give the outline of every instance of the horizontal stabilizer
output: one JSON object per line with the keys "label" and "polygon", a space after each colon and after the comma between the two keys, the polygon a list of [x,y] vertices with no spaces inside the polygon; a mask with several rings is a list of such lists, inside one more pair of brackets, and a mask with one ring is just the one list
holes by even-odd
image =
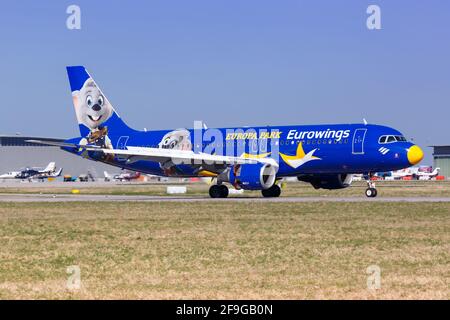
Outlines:
{"label": "horizontal stabilizer", "polygon": [[101,147],[100,146],[92,145],[83,145],[65,142],[50,141],[38,140],[26,140],[26,142],[38,144],[49,145],[62,147],[73,148],[81,148],[91,150],[97,149],[101,149]]}

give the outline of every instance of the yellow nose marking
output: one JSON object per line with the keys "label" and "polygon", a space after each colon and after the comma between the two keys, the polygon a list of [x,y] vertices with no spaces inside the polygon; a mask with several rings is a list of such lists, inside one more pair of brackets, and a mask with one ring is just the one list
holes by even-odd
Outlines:
{"label": "yellow nose marking", "polygon": [[411,165],[415,165],[417,164],[423,159],[424,155],[424,154],[421,148],[416,145],[412,145],[414,146],[410,147],[407,153],[407,156],[408,160]]}

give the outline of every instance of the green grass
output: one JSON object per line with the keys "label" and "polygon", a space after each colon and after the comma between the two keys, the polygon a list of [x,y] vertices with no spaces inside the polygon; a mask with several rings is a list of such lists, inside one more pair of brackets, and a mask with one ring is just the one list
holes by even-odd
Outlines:
{"label": "green grass", "polygon": [[[363,299],[400,298],[449,299],[450,255],[450,203],[444,203],[250,203],[203,202],[199,203],[78,203],[3,203],[0,209],[0,299],[43,298],[57,299],[102,298],[111,299],[144,298],[206,299],[213,298],[245,299],[350,298]],[[80,290],[71,291],[66,288],[66,268],[71,265],[80,265],[82,286]],[[367,289],[367,266],[376,264],[382,268],[381,289],[375,291]]]}

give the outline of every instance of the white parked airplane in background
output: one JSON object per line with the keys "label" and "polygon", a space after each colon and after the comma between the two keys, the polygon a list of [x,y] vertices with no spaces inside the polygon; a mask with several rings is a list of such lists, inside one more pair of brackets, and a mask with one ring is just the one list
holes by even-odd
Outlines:
{"label": "white parked airplane in background", "polygon": [[13,171],[11,172],[5,173],[0,175],[0,179],[14,179],[22,172],[20,171]]}
{"label": "white parked airplane in background", "polygon": [[29,167],[19,170],[21,171],[13,171],[0,175],[0,179],[44,179],[53,177],[57,177],[61,175],[63,169],[56,170],[56,166],[55,162],[51,162],[44,168]]}
{"label": "white parked airplane in background", "polygon": [[435,177],[439,175],[440,169],[439,167],[435,168],[432,172],[431,169],[431,167],[422,167],[418,168],[417,172],[415,172],[415,175],[420,179],[422,179],[427,180]]}
{"label": "white parked airplane in background", "polygon": [[434,178],[438,176],[441,168],[435,168],[434,170],[429,166],[422,166],[420,167],[412,167],[394,171],[377,173],[376,175],[386,179],[387,180],[398,180],[402,179],[406,177],[411,177],[411,179],[430,180],[428,179]]}
{"label": "white parked airplane in background", "polygon": [[392,177],[395,179],[401,179],[404,177],[412,176],[415,174],[416,170],[416,168],[404,168],[406,169],[397,170],[392,172]]}
{"label": "white parked airplane in background", "polygon": [[104,177],[105,181],[129,181],[134,180],[139,178],[141,174],[138,172],[133,172],[129,171],[123,172],[119,174],[111,175],[106,171],[104,171]]}

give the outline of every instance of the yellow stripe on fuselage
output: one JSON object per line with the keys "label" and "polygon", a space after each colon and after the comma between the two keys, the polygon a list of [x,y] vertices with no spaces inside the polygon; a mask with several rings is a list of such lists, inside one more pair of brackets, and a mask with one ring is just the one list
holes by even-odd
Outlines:
{"label": "yellow stripe on fuselage", "polygon": [[260,159],[265,158],[271,154],[270,151],[269,153],[255,154],[244,153],[240,156],[243,158],[254,159]]}

